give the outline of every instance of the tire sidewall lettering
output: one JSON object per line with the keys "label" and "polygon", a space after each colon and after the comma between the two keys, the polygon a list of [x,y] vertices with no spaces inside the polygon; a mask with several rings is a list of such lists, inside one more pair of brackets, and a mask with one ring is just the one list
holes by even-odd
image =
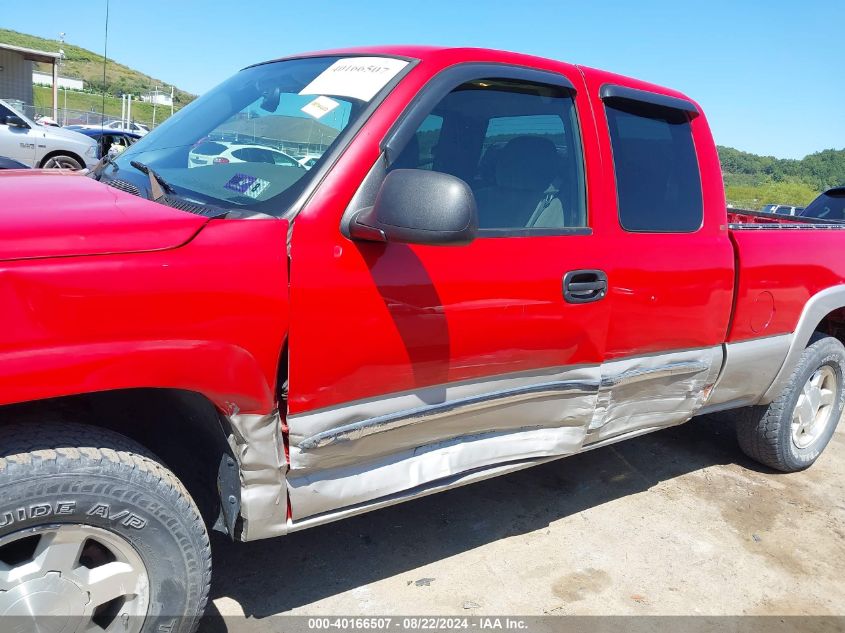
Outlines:
{"label": "tire sidewall lettering", "polygon": [[[52,517],[62,517],[77,514],[83,514],[87,516],[96,516],[115,524],[119,524],[127,528],[139,530],[145,528],[148,524],[148,520],[129,509],[113,509],[113,504],[104,502],[86,503],[81,504],[74,500],[69,499],[58,501],[49,501],[19,506],[12,509],[0,511],[0,528],[4,531],[8,528],[14,529],[17,524],[39,519],[48,520]],[[85,505],[91,506],[86,510]]]}

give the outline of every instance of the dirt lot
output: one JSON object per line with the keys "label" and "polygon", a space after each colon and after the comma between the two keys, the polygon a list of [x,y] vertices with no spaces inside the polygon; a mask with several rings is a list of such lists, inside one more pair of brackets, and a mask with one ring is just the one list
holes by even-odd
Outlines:
{"label": "dirt lot", "polygon": [[351,615],[460,614],[469,615],[626,614],[845,614],[845,424],[841,425],[823,457],[807,472],[789,475],[773,473],[743,457],[736,444],[731,425],[711,416],[668,430],[495,479],[274,540],[238,545],[216,538],[212,613],[260,618],[278,613]]}

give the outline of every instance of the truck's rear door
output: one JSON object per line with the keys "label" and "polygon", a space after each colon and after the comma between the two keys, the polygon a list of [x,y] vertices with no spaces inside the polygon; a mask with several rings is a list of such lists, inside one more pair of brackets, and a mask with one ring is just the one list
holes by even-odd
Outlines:
{"label": "truck's rear door", "polygon": [[606,73],[583,69],[593,103],[605,169],[603,185],[608,192],[606,213],[598,214],[596,231],[606,237],[611,311],[606,348],[607,364],[603,374],[637,374],[637,380],[622,381],[600,404],[589,440],[597,441],[621,434],[685,421],[701,405],[721,366],[723,344],[730,319],[734,276],[734,252],[727,233],[724,198],[716,150],[705,119],[692,101],[662,93],[659,89]]}

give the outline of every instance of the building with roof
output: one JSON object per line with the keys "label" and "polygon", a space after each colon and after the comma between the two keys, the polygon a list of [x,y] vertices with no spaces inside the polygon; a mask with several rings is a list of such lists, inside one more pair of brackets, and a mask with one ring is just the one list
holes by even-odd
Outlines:
{"label": "building with roof", "polygon": [[53,118],[57,120],[58,114],[57,110],[58,70],[58,63],[61,57],[61,53],[35,50],[3,43],[0,43],[0,98],[12,101],[20,101],[27,104],[33,104],[33,62],[40,62],[50,64],[52,69],[52,94]]}

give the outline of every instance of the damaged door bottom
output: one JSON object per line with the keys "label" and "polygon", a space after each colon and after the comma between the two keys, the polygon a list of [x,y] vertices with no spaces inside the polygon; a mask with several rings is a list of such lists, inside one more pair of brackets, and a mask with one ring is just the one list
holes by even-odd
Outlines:
{"label": "damaged door bottom", "polygon": [[[721,346],[607,362],[600,366],[551,368],[487,381],[437,387],[439,400],[424,392],[399,394],[375,401],[354,403],[288,418],[290,450],[286,459],[281,418],[278,411],[264,416],[238,414],[231,416],[230,445],[240,466],[242,530],[238,536],[241,540],[253,540],[292,532],[522,469],[688,421],[709,402],[720,397],[719,377],[725,374],[725,349]],[[776,345],[747,343],[749,353],[733,355],[753,364],[759,383],[770,382],[783,360],[780,356],[788,340]]]}

